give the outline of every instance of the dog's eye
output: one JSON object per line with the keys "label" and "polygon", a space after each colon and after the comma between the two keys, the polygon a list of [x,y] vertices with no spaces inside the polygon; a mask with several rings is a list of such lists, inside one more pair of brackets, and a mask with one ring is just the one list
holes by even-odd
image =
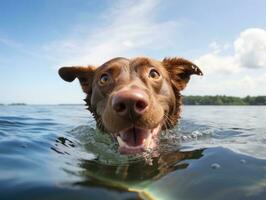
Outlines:
{"label": "dog's eye", "polygon": [[109,78],[110,77],[106,74],[102,74],[99,81],[100,81],[100,84],[104,84],[108,82]]}
{"label": "dog's eye", "polygon": [[149,78],[158,79],[160,76],[159,72],[154,69],[151,69],[149,73]]}

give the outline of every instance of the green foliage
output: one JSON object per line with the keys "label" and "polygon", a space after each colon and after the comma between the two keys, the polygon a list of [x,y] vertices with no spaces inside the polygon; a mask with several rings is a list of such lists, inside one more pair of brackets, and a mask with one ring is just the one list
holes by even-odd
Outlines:
{"label": "green foliage", "polygon": [[266,105],[266,96],[258,96],[254,97],[248,96],[243,98],[230,96],[221,95],[217,95],[215,96],[184,96],[183,99],[183,103],[186,105]]}

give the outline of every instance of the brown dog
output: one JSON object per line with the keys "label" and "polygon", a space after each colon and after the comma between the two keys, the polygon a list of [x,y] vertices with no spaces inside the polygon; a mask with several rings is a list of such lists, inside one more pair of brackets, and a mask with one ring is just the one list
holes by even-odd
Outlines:
{"label": "brown dog", "polygon": [[168,129],[175,126],[180,115],[181,96],[180,91],[184,89],[192,74],[202,75],[201,71],[196,65],[189,61],[181,58],[166,58],[162,61],[141,57],[130,59],[120,57],[110,60],[97,68],[92,66],[84,67],[80,66],[68,67],[64,67],[59,70],[59,74],[64,81],[72,82],[75,78],[79,79],[82,89],[87,95],[86,100],[88,108],[95,118],[99,129],[112,134],[116,137],[119,144],[119,152],[127,154],[139,153],[146,149],[154,147],[160,130]]}

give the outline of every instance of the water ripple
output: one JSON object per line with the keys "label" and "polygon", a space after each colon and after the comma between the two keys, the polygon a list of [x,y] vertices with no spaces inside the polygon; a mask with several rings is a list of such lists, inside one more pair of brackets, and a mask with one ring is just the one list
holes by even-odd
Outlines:
{"label": "water ripple", "polygon": [[[104,134],[95,128],[95,122],[89,113],[81,106],[27,106],[23,107],[0,107],[0,199],[19,199],[24,195],[25,199],[30,199],[34,193],[37,199],[67,199],[63,192],[60,197],[55,195],[58,188],[74,188],[78,195],[81,187],[88,189],[83,199],[87,199],[92,194],[99,199],[99,193],[106,197],[115,191],[119,198],[122,191],[135,191],[144,190],[157,198],[166,199],[197,199],[192,197],[207,199],[210,192],[213,199],[246,199],[241,197],[248,192],[253,192],[255,199],[262,199],[266,196],[255,191],[265,187],[266,137],[266,107],[185,107],[180,124],[174,129],[162,133],[160,147],[151,152],[134,156],[120,155],[117,151],[117,144],[109,134]],[[46,187],[54,190],[48,198],[43,192],[42,197],[37,195]]]}

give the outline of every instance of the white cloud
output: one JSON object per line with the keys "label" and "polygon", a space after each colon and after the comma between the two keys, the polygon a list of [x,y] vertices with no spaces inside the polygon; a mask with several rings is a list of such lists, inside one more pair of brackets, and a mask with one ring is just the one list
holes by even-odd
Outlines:
{"label": "white cloud", "polygon": [[[2,45],[10,48],[14,50],[19,53],[24,54],[31,57],[35,58],[39,58],[52,61],[57,61],[57,59],[52,56],[46,54],[42,54],[37,52],[33,50],[31,50],[27,48],[23,44],[11,39],[4,37],[1,36],[0,39],[0,46],[2,43]],[[4,58],[4,60],[6,63],[10,62],[10,63],[14,61],[6,58]]]}
{"label": "white cloud", "polygon": [[[251,28],[245,30],[239,34],[239,36],[231,45],[227,43],[225,44],[220,44],[217,42],[212,42],[209,46],[212,51],[199,57],[194,61],[203,71],[204,75],[201,79],[193,78],[189,87],[185,92],[190,95],[195,94],[209,95],[222,94],[235,96],[258,95],[266,95],[266,89],[265,87],[266,83],[266,30],[255,28]],[[226,52],[230,46],[232,48],[231,54]]]}
{"label": "white cloud", "polygon": [[213,53],[217,54],[221,52],[222,51],[223,51],[227,50],[230,46],[230,44],[228,43],[222,44],[224,45],[219,44],[215,41],[211,43],[210,42],[209,46],[213,51]]}
{"label": "white cloud", "polygon": [[221,45],[216,42],[212,42],[209,46],[212,50],[211,52],[201,56],[195,60],[195,63],[202,67],[204,71],[208,74],[213,73],[233,73],[241,71],[244,68],[255,69],[262,68],[266,68],[266,31],[262,29],[256,28],[247,29],[240,33],[240,35],[233,43],[233,53],[228,55],[221,55],[231,46],[228,44]]}
{"label": "white cloud", "polygon": [[[60,62],[56,63],[56,68],[67,65],[96,64],[100,64],[113,57],[120,56],[132,57],[141,55],[141,52],[150,52],[155,49],[166,49],[170,47],[174,38],[178,35],[180,24],[175,21],[158,21],[155,15],[158,4],[156,0],[146,0],[142,1],[117,1],[102,16],[105,26],[94,27],[78,26],[79,28],[74,27],[74,34],[61,40],[52,42],[43,49],[53,55],[59,58]],[[265,68],[266,50],[266,31],[262,29],[256,29],[253,28],[242,31],[234,42],[221,44],[217,42],[212,42],[209,46],[211,51],[195,59],[195,63],[203,70],[204,76],[200,78],[193,77],[190,84],[184,93],[189,94],[211,95],[222,94],[235,96],[256,95],[264,95],[266,91],[264,87],[266,83],[266,73],[261,73],[261,69]]]}
{"label": "white cloud", "polygon": [[266,31],[262,29],[254,28],[250,29],[247,29],[241,33],[239,38],[234,42],[235,54],[235,58],[237,62],[238,62],[240,66],[250,68],[258,68],[265,67],[266,69]]}
{"label": "white cloud", "polygon": [[173,21],[168,21],[158,22],[155,15],[158,4],[158,1],[154,0],[124,1],[116,1],[105,13],[102,18],[107,26],[92,27],[84,28],[86,25],[82,28],[82,33],[74,37],[64,38],[61,40],[52,42],[43,48],[45,52],[55,55],[60,58],[61,62],[56,64],[58,68],[63,65],[95,64],[99,64],[113,57],[122,56],[139,56],[140,52],[146,52],[149,50],[164,48],[170,44],[170,40],[167,38],[174,38],[179,24]]}
{"label": "white cloud", "polygon": [[195,63],[199,66],[201,67],[204,72],[204,74],[219,73],[230,73],[239,71],[239,66],[237,62],[235,61],[234,57],[230,56],[221,56],[216,53],[216,49],[214,52],[206,54],[202,56],[195,60]]}
{"label": "white cloud", "polygon": [[266,73],[259,75],[253,76],[255,75],[249,75],[246,73],[240,72],[242,73],[231,75],[232,76],[226,75],[221,75],[221,76],[214,74],[210,76],[204,76],[199,78],[195,77],[192,78],[188,87],[184,92],[184,94],[189,95],[220,95],[241,96],[245,96],[249,95],[253,96],[260,95],[265,95],[266,93],[265,84],[266,86]]}

